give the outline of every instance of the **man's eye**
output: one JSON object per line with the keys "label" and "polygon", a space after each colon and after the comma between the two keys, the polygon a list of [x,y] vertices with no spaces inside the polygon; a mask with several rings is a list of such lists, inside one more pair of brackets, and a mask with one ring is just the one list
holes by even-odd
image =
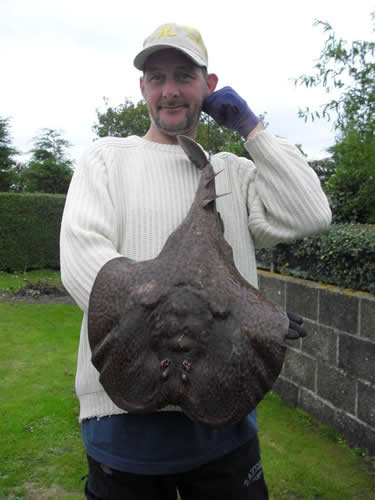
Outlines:
{"label": "man's eye", "polygon": [[160,81],[162,77],[161,76],[160,74],[155,74],[151,75],[149,79],[152,81]]}
{"label": "man's eye", "polygon": [[192,75],[188,73],[181,73],[177,75],[177,79],[182,80],[188,80],[192,79]]}

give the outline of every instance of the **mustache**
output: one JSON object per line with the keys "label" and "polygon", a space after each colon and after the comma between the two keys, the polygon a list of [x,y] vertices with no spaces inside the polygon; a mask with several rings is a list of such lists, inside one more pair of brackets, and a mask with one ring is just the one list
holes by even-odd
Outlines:
{"label": "mustache", "polygon": [[172,107],[181,106],[188,107],[188,105],[186,102],[178,100],[168,100],[170,101],[165,101],[159,104],[158,107],[159,109],[165,107]]}

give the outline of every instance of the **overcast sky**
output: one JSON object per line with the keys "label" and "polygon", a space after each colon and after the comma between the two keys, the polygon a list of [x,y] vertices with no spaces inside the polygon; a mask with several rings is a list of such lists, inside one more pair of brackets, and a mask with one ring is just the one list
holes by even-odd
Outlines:
{"label": "overcast sky", "polygon": [[322,49],[326,36],[321,28],[313,26],[314,19],[328,21],[334,28],[337,35],[349,41],[360,39],[373,39],[370,13],[375,10],[375,0],[357,0],[351,3],[340,0],[279,0],[255,1],[235,0],[216,2],[200,0],[181,1],[71,0],[0,0],[0,118],[9,117],[14,145],[24,153],[30,150],[33,138],[43,128],[60,129],[73,146],[70,151],[73,158],[77,160],[94,137],[92,127],[96,120],[96,108],[104,109],[102,97],[107,96],[111,105],[116,106],[122,103],[126,97],[136,102],[142,98],[139,89],[139,72],[133,66],[134,55],[142,48],[143,40],[160,24],[175,22],[200,29],[209,53],[209,70],[219,75],[219,87],[230,85],[238,91],[256,113],[266,112],[270,131],[301,145],[310,159],[323,157],[327,148],[334,143],[334,134],[330,124],[323,121],[307,124],[297,115],[299,107],[317,107],[329,98],[323,91],[295,87],[292,80],[303,73],[311,73]]}

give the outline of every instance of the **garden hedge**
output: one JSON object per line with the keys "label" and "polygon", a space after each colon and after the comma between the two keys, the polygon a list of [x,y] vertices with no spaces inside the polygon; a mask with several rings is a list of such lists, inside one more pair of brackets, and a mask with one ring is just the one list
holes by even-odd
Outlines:
{"label": "garden hedge", "polygon": [[15,271],[46,268],[59,269],[59,236],[61,220],[65,201],[65,195],[0,193],[0,271]]}
{"label": "garden hedge", "polygon": [[335,285],[343,288],[347,288],[375,293],[375,225],[349,224],[335,224],[326,232],[287,244],[279,244],[275,248],[256,250],[258,267],[298,277]]}
{"label": "garden hedge", "polygon": [[[331,226],[327,232],[287,244],[279,244],[273,249],[256,250],[258,267],[293,276],[343,287],[375,293],[375,225],[336,224]],[[59,269],[59,237],[61,220],[65,201],[65,195],[0,193],[0,271],[15,271],[46,268]]]}

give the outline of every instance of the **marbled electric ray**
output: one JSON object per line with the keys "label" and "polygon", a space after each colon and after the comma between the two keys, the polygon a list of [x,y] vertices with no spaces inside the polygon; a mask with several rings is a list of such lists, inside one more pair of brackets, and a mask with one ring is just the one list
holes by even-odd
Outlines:
{"label": "marbled electric ray", "polygon": [[282,367],[285,353],[284,339],[288,331],[289,321],[286,315],[243,278],[234,264],[232,249],[224,238],[222,219],[216,208],[215,172],[199,144],[184,136],[179,136],[179,142],[189,158],[201,171],[200,182],[192,205],[185,219],[169,237],[160,253],[155,259],[137,263],[125,257],[116,258],[105,264],[98,274],[90,298],[88,318],[88,330],[93,362],[100,374],[100,382],[115,404],[128,412],[151,412],[170,404],[179,406],[190,418],[212,426],[218,426],[236,422],[253,410],[274,383]]}

